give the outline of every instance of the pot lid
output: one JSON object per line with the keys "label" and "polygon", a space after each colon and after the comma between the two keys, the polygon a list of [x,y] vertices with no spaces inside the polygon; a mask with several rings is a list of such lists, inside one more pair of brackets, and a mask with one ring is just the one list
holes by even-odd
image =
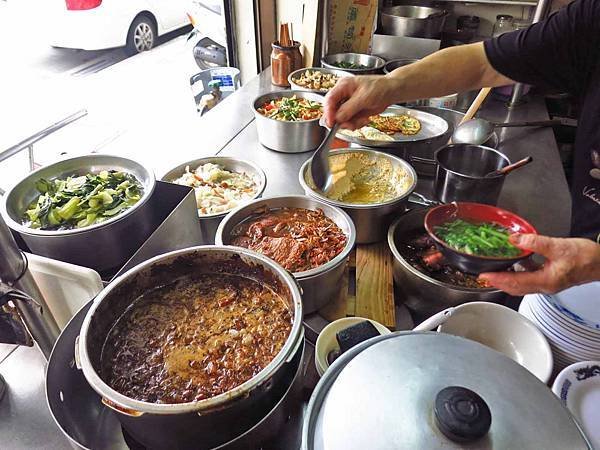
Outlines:
{"label": "pot lid", "polygon": [[312,450],[389,449],[462,449],[469,443],[468,448],[487,449],[511,448],[520,449],[590,449],[568,411],[544,384],[514,361],[480,344],[463,338],[440,333],[412,333],[408,332],[376,337],[357,346],[338,359],[319,382],[311,398],[303,428],[303,448]]}

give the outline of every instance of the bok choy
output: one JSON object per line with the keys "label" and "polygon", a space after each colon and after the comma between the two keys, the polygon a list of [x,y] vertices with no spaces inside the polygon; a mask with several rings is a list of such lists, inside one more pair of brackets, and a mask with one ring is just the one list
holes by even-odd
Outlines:
{"label": "bok choy", "polygon": [[97,174],[88,174],[81,176],[70,176],[65,179],[46,180],[42,178],[36,182],[36,188],[40,194],[38,198],[30,204],[23,218],[23,224],[31,228],[46,230],[63,230],[86,227],[103,222],[123,212],[134,205],[141,199],[143,188],[140,182],[130,173],[112,170],[102,171]]}

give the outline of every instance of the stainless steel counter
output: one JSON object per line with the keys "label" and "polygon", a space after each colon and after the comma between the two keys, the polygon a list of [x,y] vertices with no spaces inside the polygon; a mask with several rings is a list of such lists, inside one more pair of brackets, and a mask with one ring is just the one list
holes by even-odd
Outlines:
{"label": "stainless steel counter", "polygon": [[[303,194],[297,179],[299,168],[311,153],[282,154],[264,148],[258,142],[251,103],[257,95],[276,89],[270,83],[270,74],[267,70],[258,76],[200,120],[194,130],[185,130],[192,143],[167,149],[159,155],[153,155],[154,167],[158,175],[184,161],[211,153],[241,157],[256,162],[265,170],[268,180],[265,195]],[[567,184],[562,169],[555,140],[551,129],[509,128],[500,132],[501,143],[500,148],[513,161],[530,154],[534,160],[532,164],[510,175],[506,180],[499,204],[527,218],[543,233],[558,236],[568,234],[571,203]],[[37,348],[16,348],[0,345],[0,373],[7,379],[8,391],[0,403],[0,448],[4,450],[40,449],[55,450],[72,448],[52,420],[46,405],[44,389],[44,361]],[[540,120],[548,118],[542,99],[535,98],[523,106],[509,112],[500,101],[489,99],[479,116],[496,121],[521,120]],[[419,183],[419,192],[432,196],[432,180],[423,178]],[[112,150],[117,151],[125,146],[117,142]],[[165,129],[163,133],[171,133],[172,129]],[[139,140],[143,142],[145,137],[139,135]]]}

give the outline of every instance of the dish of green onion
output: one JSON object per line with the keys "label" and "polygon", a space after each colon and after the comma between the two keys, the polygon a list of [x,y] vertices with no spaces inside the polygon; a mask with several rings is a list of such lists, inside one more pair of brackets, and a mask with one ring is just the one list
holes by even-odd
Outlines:
{"label": "dish of green onion", "polygon": [[435,227],[435,234],[449,246],[457,251],[477,256],[496,257],[503,257],[510,258],[519,256],[522,251],[508,241],[511,232],[507,229],[499,225],[491,223],[471,223],[461,219],[457,219]]}

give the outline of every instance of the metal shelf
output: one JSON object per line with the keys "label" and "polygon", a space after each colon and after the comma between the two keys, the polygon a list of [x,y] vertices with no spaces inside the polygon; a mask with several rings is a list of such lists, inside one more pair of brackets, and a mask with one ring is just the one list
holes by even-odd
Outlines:
{"label": "metal shelf", "polygon": [[533,7],[537,6],[538,2],[537,1],[519,0],[444,0],[444,2],[456,3],[475,4],[498,5],[528,6]]}

